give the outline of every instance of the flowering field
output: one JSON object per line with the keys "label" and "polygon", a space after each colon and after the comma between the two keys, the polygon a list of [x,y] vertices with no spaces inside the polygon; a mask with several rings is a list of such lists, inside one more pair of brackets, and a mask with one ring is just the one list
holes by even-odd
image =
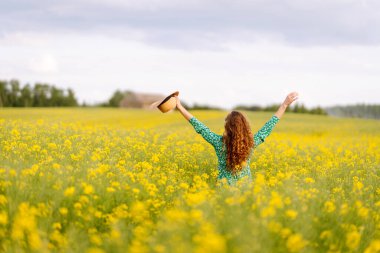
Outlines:
{"label": "flowering field", "polygon": [[[0,117],[0,251],[7,252],[247,252],[380,252],[380,121],[352,119],[342,119],[320,116],[285,114],[262,145],[255,150],[251,165],[253,185],[228,188],[215,183],[217,159],[211,146],[202,139],[178,112],[165,114],[135,110],[99,109],[1,109]],[[210,111],[194,111],[194,115],[217,133],[222,133],[226,112]],[[257,130],[271,117],[271,113],[247,113],[253,132]]]}

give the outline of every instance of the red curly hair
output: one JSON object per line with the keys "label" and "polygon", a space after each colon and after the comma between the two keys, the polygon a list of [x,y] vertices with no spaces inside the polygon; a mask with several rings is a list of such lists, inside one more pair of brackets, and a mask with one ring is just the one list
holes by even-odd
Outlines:
{"label": "red curly hair", "polygon": [[249,123],[246,118],[243,114],[237,111],[233,111],[228,114],[225,120],[225,131],[223,135],[223,141],[227,150],[226,149],[227,159],[227,171],[228,169],[233,175],[242,170],[244,164],[248,158],[250,152],[254,145],[253,137],[251,129]]}

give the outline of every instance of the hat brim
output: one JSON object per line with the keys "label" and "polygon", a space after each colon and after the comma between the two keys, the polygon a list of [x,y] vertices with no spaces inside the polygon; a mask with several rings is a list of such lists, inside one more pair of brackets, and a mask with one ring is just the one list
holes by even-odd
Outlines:
{"label": "hat brim", "polygon": [[177,91],[171,94],[161,101],[158,101],[152,104],[153,105],[157,105],[157,107],[160,111],[164,113],[169,111],[175,108],[175,102],[173,100],[169,101],[172,97],[177,96],[179,95],[179,91]]}
{"label": "hat brim", "polygon": [[178,96],[179,95],[179,91],[177,91],[173,93],[166,97],[157,107],[161,106],[163,104],[169,100],[170,98],[174,96]]}

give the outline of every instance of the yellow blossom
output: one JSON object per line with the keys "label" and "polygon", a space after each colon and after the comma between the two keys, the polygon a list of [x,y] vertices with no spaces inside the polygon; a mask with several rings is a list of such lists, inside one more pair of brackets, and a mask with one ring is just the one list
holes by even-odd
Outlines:
{"label": "yellow blossom", "polygon": [[302,250],[307,244],[307,241],[303,239],[302,235],[298,234],[293,234],[289,236],[286,242],[286,246],[289,251],[292,252],[298,252]]}
{"label": "yellow blossom", "polygon": [[348,248],[352,250],[356,249],[359,245],[361,237],[360,233],[356,231],[352,231],[348,233],[347,232],[346,239],[346,244]]}
{"label": "yellow blossom", "polygon": [[75,187],[72,186],[72,187],[65,188],[67,189],[64,191],[64,196],[69,197],[74,195],[75,191]]}

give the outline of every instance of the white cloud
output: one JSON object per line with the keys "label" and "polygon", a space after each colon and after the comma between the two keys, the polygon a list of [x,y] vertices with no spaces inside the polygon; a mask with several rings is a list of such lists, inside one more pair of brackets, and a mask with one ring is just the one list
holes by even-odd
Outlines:
{"label": "white cloud", "polygon": [[36,74],[48,74],[57,73],[58,71],[58,63],[55,57],[51,54],[44,54],[37,58],[34,58],[30,60],[29,66],[32,71],[36,72]]}
{"label": "white cloud", "polygon": [[80,99],[89,102],[99,102],[107,99],[116,88],[167,93],[179,89],[185,101],[211,104],[229,107],[239,103],[265,104],[281,101],[288,91],[299,90],[300,101],[310,106],[362,102],[379,103],[380,63],[380,2],[373,0],[334,0],[330,1],[316,0],[307,1],[295,0],[224,0],[220,1],[210,0],[201,1],[159,0],[124,1],[120,0],[69,0],[62,2],[42,0],[3,1],[0,10],[0,78],[17,78],[24,82],[49,82],[62,87],[73,87]]}
{"label": "white cloud", "polygon": [[282,39],[292,45],[303,46],[330,45],[380,45],[380,2],[375,0],[333,0],[329,1],[317,0],[306,1],[296,0],[194,0],[189,1],[169,0],[73,0],[58,1],[37,0],[20,0],[16,1],[5,1],[0,8],[0,34],[14,31],[77,32],[84,34],[92,33],[119,36],[118,31],[136,36],[140,39],[144,39],[146,43],[166,47],[182,48],[186,50],[194,48],[198,49],[204,47],[208,50],[213,47],[219,49],[221,44],[232,40],[254,43],[257,37],[265,37],[269,39],[274,36]]}
{"label": "white cloud", "polygon": [[[229,107],[240,103],[247,104],[266,104],[282,101],[287,93],[295,90],[300,93],[300,101],[308,106],[341,104],[361,102],[379,103],[380,85],[380,47],[352,46],[330,47],[293,47],[282,43],[265,40],[256,43],[230,42],[222,45],[223,50],[185,50],[156,47],[138,41],[122,39],[107,36],[74,34],[54,34],[28,33],[28,41],[39,41],[35,38],[43,39],[44,43],[30,46],[23,40],[10,44],[0,40],[0,54],[2,58],[0,65],[0,78],[19,78],[22,83],[39,81],[48,82],[63,87],[73,87],[80,99],[89,102],[98,102],[107,100],[116,89],[125,89],[166,94],[178,89],[184,102],[193,102]],[[30,66],[25,66],[26,55],[33,59]]]}

